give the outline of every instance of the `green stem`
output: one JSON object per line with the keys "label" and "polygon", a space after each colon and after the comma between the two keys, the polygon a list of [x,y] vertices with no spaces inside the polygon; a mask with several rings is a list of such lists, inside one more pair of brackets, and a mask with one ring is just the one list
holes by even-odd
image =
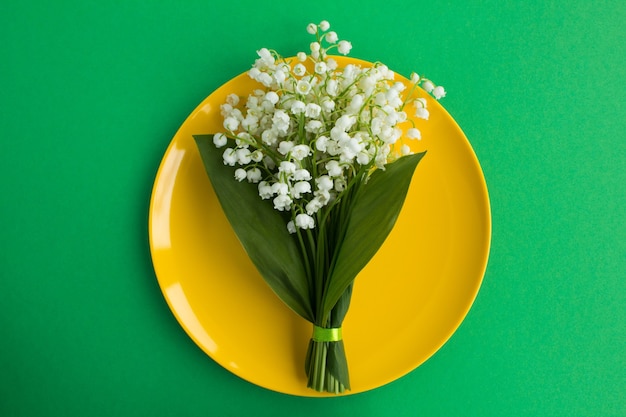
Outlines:
{"label": "green stem", "polygon": [[[347,376],[340,373],[335,374],[330,370],[345,367],[345,355],[337,356],[337,349],[331,345],[343,342],[324,342],[311,340],[309,344],[309,349],[307,353],[306,371],[308,379],[307,387],[315,390],[319,392],[327,392],[337,394],[344,393],[349,387],[349,382]],[[331,354],[331,349],[335,352]],[[343,348],[339,351],[343,352]]]}

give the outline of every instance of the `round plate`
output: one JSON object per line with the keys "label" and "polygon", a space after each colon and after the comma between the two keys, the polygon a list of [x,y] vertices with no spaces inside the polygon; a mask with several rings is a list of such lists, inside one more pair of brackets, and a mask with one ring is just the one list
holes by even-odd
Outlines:
{"label": "round plate", "polygon": [[[415,151],[428,150],[417,168],[405,203],[395,227],[380,250],[356,279],[351,306],[343,326],[343,332],[353,394],[380,387],[412,371],[437,351],[455,331],[467,313],[479,289],[487,263],[491,232],[491,221],[487,190],[481,168],[469,143],[460,128],[438,102],[429,99],[430,120],[415,120],[422,133],[423,141],[413,141]],[[192,136],[218,132],[223,130],[219,108],[229,93],[245,96],[257,86],[245,73],[223,85],[208,97],[192,112],[174,137],[164,156],[156,177],[150,206],[149,235],[153,263],[162,292],[176,318],[195,343],[224,368],[252,383],[279,392],[301,396],[324,396],[307,388],[303,363],[312,327],[283,304],[261,278],[237,240],[215,197]],[[339,57],[340,66],[348,63],[371,64],[351,58]]]}

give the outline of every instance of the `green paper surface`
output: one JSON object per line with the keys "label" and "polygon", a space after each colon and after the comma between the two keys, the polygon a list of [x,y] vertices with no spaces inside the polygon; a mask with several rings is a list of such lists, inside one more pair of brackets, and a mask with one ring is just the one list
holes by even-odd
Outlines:
{"label": "green paper surface", "polygon": [[[623,81],[626,77],[626,8],[622,1],[468,1],[426,2],[354,0],[293,4],[251,2],[173,1],[138,2],[10,1],[0,3],[0,291],[0,416],[293,416],[569,416],[623,416],[626,409],[626,315],[626,221],[626,107],[623,103]],[[147,223],[150,194],[158,166],[170,140],[190,112],[218,86],[249,68],[259,48],[272,48],[293,56],[311,42],[305,24],[324,19],[354,46],[350,56],[383,63],[407,77],[413,70],[443,84],[448,92],[442,103],[467,135],[481,163],[489,189],[493,223],[491,253],[485,279],[473,307],[456,333],[430,360],[401,379],[373,391],[341,398],[320,399],[285,396],[252,385],[227,372],[203,353],[181,329],[162,298],[150,260]]]}

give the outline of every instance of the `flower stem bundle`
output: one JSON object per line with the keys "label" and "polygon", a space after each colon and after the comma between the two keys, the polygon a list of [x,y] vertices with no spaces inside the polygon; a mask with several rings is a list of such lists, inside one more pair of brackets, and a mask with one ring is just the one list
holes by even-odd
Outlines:
{"label": "flower stem bundle", "polygon": [[[428,119],[427,100],[419,95],[426,91],[438,99],[445,95],[445,89],[413,73],[410,82],[397,81],[394,73],[381,63],[365,66],[353,63],[341,64],[345,59],[328,54],[334,49],[345,56],[352,47],[350,42],[338,39],[326,21],[306,27],[315,38],[306,52],[289,59],[265,48],[257,51],[258,57],[248,74],[259,86],[246,97],[229,94],[221,109],[224,131],[195,136],[206,170],[223,209],[246,251],[264,279],[290,308],[314,325],[305,361],[309,388],[339,394],[351,389],[341,327],[348,310],[355,278],[377,251],[393,227],[406,195],[414,170],[424,153],[414,154],[406,141],[422,139],[414,119]],[[407,110],[413,110],[412,118],[407,115]]]}

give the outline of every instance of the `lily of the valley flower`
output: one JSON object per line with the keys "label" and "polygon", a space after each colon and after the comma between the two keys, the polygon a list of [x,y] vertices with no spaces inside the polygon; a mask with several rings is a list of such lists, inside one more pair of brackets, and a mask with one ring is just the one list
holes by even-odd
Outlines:
{"label": "lily of the valley flower", "polygon": [[341,39],[326,20],[317,25],[309,24],[306,31],[317,38],[309,44],[310,54],[299,52],[294,60],[289,60],[266,48],[257,51],[258,58],[247,74],[259,83],[259,87],[244,100],[231,93],[221,107],[224,131],[215,135],[213,141],[217,148],[225,147],[231,138],[236,145],[226,148],[223,154],[224,164],[236,167],[234,179],[258,184],[259,198],[271,200],[276,210],[292,213],[287,225],[289,232],[314,228],[321,210],[339,201],[358,177],[369,174],[373,169],[385,169],[385,165],[400,157],[412,153],[408,144],[394,145],[403,139],[421,139],[421,132],[414,126],[402,127],[409,119],[405,110],[406,105],[412,103],[415,117],[428,120],[427,100],[422,97],[416,98],[412,93],[417,85],[438,100],[446,95],[444,88],[415,73],[411,75],[412,89],[407,93],[405,84],[395,81],[395,74],[381,63],[366,69],[352,63],[341,68],[328,52],[334,49],[345,56],[352,50],[352,43]]}

